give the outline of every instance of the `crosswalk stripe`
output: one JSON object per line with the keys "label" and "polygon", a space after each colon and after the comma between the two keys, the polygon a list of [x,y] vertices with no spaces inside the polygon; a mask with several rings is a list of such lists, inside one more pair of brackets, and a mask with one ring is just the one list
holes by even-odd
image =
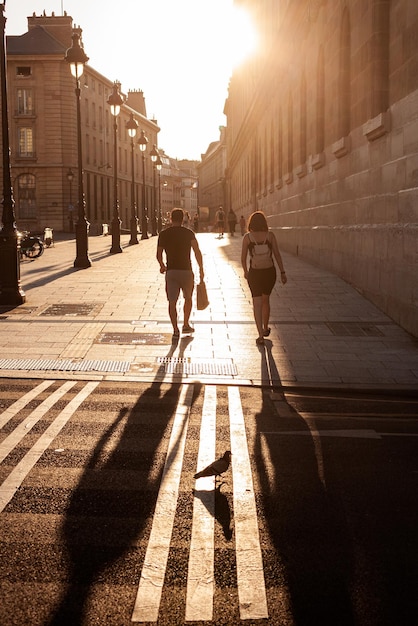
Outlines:
{"label": "crosswalk stripe", "polygon": [[[200,478],[198,495],[194,495],[192,531],[188,571],[185,621],[211,621],[213,614],[214,576],[214,521],[215,515],[214,476]],[[205,467],[211,463],[215,457],[216,447],[216,411],[217,399],[215,386],[206,386],[205,391],[201,422],[197,468]]]}
{"label": "crosswalk stripe", "polygon": [[177,406],[170,438],[153,520],[150,537],[148,544],[131,621],[136,622],[157,622],[169,551],[178,497],[184,450],[188,426],[188,421],[193,393],[193,385],[183,385]]}
{"label": "crosswalk stripe", "polygon": [[233,478],[233,494],[238,588],[240,615],[242,620],[268,618],[268,611],[262,558],[252,477],[243,412],[241,402],[239,388],[235,387],[228,387],[228,392]]}
{"label": "crosswalk stripe", "polygon": [[75,385],[77,381],[68,381],[62,385],[62,386],[49,396],[22,422],[6,437],[0,445],[0,461],[1,463],[13,449],[37,423],[52,407],[59,400]]}
{"label": "crosswalk stripe", "polygon": [[23,396],[17,400],[9,407],[2,412],[0,416],[0,428],[2,428],[30,402],[51,385],[55,381],[51,380],[45,380]]}
{"label": "crosswalk stripe", "polygon": [[48,447],[57,436],[62,429],[81,404],[95,388],[100,382],[88,382],[83,389],[74,397],[40,437],[34,445],[12,471],[0,487],[0,512],[2,512],[16,492],[29,472],[34,466]]}

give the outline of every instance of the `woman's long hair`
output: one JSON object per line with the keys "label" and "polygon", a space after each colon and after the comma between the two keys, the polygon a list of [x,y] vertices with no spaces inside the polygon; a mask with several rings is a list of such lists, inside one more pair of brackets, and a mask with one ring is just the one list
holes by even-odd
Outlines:
{"label": "woman's long hair", "polygon": [[263,231],[268,231],[268,226],[265,215],[262,211],[254,211],[250,216],[248,222],[248,231],[258,232]]}

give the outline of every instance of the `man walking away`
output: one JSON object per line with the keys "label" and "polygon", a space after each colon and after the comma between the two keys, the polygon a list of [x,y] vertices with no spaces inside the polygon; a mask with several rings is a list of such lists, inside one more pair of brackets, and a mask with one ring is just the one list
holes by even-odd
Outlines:
{"label": "man walking away", "polygon": [[233,210],[231,208],[228,213],[228,217],[227,218],[228,220],[229,232],[232,237],[234,236],[237,219],[235,214]]}
{"label": "man walking away", "polygon": [[[176,208],[171,211],[171,226],[160,232],[158,239],[156,257],[160,265],[160,272],[166,274],[166,291],[168,302],[169,317],[173,327],[173,339],[179,338],[179,333],[177,314],[177,303],[181,290],[184,298],[183,321],[182,333],[194,333],[194,328],[190,326],[189,321],[192,308],[192,297],[194,286],[194,276],[191,263],[191,250],[192,248],[200,270],[200,282],[204,277],[202,255],[194,232],[182,226],[184,214],[182,209]],[[165,252],[166,262],[162,259]]]}

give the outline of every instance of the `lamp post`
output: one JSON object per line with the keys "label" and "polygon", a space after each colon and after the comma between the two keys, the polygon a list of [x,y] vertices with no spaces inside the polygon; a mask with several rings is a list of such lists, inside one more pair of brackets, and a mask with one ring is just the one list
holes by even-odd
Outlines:
{"label": "lamp post", "polygon": [[72,202],[72,183],[74,178],[74,174],[71,168],[70,168],[67,173],[67,180],[69,181],[70,191],[69,215],[69,223],[70,233],[73,233],[74,228],[73,219],[73,210],[74,208]]}
{"label": "lamp post", "polygon": [[142,191],[142,202],[141,225],[141,239],[148,239],[148,229],[145,202],[145,153],[148,142],[148,139],[145,135],[144,130],[142,130],[141,135],[138,141],[139,147],[142,154],[142,176],[143,180]]}
{"label": "lamp post", "polygon": [[88,59],[83,48],[80,44],[80,34],[74,30],[72,37],[72,46],[66,52],[65,60],[69,63],[72,76],[75,78],[76,84],[75,90],[77,110],[77,138],[78,160],[78,218],[76,226],[76,258],[74,262],[74,267],[83,268],[91,267],[91,261],[88,255],[88,232],[89,224],[86,218],[85,211],[85,204],[83,186],[82,140],[81,135],[81,123],[80,102],[81,98],[80,79],[84,71],[84,66]]}
{"label": "lamp post", "polygon": [[162,229],[162,223],[161,200],[161,175],[162,161],[160,155],[158,155],[158,158],[155,164],[156,169],[157,169],[159,174],[158,183],[158,214],[157,227],[158,233],[160,233]]}
{"label": "lamp post", "polygon": [[113,85],[113,90],[109,97],[107,102],[110,106],[111,113],[114,119],[114,123],[113,127],[114,133],[114,186],[112,230],[112,244],[110,252],[111,254],[123,252],[120,243],[121,222],[119,214],[118,191],[117,158],[117,120],[123,100],[119,92],[120,84],[117,80]]}
{"label": "lamp post", "polygon": [[138,219],[136,213],[135,191],[134,170],[134,138],[137,132],[138,124],[131,113],[128,121],[126,125],[127,130],[129,135],[131,139],[131,170],[132,174],[131,195],[131,212],[130,229],[131,235],[129,245],[139,244],[137,236],[138,230]]}
{"label": "lamp post", "polygon": [[157,235],[157,219],[156,196],[156,191],[155,178],[156,164],[159,157],[159,153],[155,144],[154,144],[152,149],[150,153],[150,157],[153,165],[153,199],[152,212],[151,225],[152,233],[151,231],[152,236]]}
{"label": "lamp post", "polygon": [[3,181],[3,196],[2,227],[0,231],[0,305],[21,305],[27,300],[20,286],[20,245],[15,221],[14,204],[11,182],[10,157],[7,97],[7,77],[6,44],[5,33],[6,19],[4,15],[5,7],[5,1],[0,7],[1,43],[0,41],[1,105],[2,149]]}

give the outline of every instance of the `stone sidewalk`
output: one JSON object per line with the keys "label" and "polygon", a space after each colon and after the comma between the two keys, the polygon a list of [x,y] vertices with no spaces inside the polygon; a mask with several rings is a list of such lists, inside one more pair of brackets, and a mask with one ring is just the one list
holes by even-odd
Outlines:
{"label": "stone sidewalk", "polygon": [[0,308],[0,377],[74,378],[154,381],[191,381],[242,384],[418,391],[418,342],[342,280],[293,256],[283,254],[288,280],[286,287],[277,282],[271,300],[271,335],[261,349],[254,344],[257,334],[253,318],[251,296],[240,266],[241,236],[219,238],[212,234],[202,233],[197,236],[203,253],[210,306],[204,311],[194,311],[191,320],[196,329],[193,336],[183,335],[177,343],[172,343],[172,330],[168,318],[163,277],[155,260],[156,238],[151,237],[135,246],[128,246],[129,235],[122,235],[123,254],[110,255],[111,237],[89,237],[89,248],[93,267],[83,270],[74,269],[75,240],[58,241],[37,260],[21,262],[21,284],[26,296],[26,303],[14,309]]}

